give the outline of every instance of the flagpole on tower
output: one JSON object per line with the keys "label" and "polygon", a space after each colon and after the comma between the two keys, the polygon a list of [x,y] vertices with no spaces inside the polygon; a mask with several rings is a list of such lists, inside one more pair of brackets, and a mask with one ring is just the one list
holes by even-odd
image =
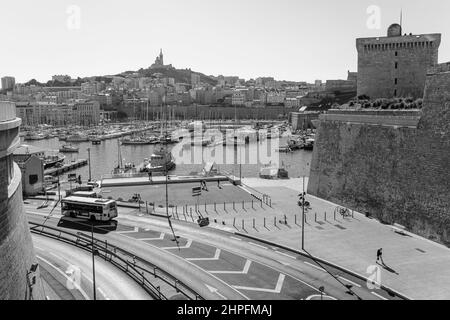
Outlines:
{"label": "flagpole on tower", "polygon": [[400,26],[403,27],[402,21],[403,19],[403,15],[402,10],[401,8],[400,19]]}

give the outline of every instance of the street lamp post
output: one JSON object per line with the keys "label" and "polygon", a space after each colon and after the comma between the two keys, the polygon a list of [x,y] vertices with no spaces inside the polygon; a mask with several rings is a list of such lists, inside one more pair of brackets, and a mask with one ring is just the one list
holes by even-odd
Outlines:
{"label": "street lamp post", "polygon": [[92,251],[92,261],[93,279],[93,300],[96,300],[96,288],[95,269],[95,258],[94,239],[94,221],[92,221],[91,227],[91,233]]}
{"label": "street lamp post", "polygon": [[304,248],[304,233],[305,215],[305,199],[304,184],[305,176],[303,176],[303,182],[302,205],[302,250],[306,250]]}
{"label": "street lamp post", "polygon": [[88,157],[89,161],[88,159],[89,167],[89,183],[92,179],[91,174],[91,160],[90,153],[91,149],[89,148],[87,149],[88,153]]}

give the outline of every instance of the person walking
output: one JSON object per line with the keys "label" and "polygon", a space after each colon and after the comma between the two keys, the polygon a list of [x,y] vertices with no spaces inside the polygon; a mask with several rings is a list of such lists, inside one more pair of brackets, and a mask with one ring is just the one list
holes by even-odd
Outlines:
{"label": "person walking", "polygon": [[384,266],[384,263],[382,255],[382,248],[381,248],[377,250],[377,262],[376,260],[377,264],[380,260],[381,262]]}

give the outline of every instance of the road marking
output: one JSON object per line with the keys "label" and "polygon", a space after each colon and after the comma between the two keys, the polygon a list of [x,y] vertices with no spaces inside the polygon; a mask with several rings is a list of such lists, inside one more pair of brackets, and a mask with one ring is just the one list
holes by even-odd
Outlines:
{"label": "road marking", "polygon": [[371,293],[379,298],[385,300],[389,300],[380,295],[374,292],[371,292]]}
{"label": "road marking", "polygon": [[115,233],[123,234],[134,233],[140,232],[139,231],[139,227],[134,227],[134,230],[132,231],[119,231]]}
{"label": "road marking", "polygon": [[294,256],[278,251],[276,251],[274,252],[278,252],[277,253],[290,258],[295,260],[298,259]]}
{"label": "road marking", "polygon": [[256,244],[252,242],[247,242],[251,245],[255,246],[265,249],[269,249],[267,247],[257,244]]}
{"label": "road marking", "polygon": [[234,286],[233,285],[234,288],[239,290],[256,291],[264,292],[269,293],[280,293],[285,279],[285,275],[284,274],[280,274],[275,289],[256,288],[252,287]]}
{"label": "road marking", "polygon": [[[49,265],[64,277],[68,281],[72,281],[63,271],[49,261],[42,257],[38,255],[36,257],[43,261]],[[74,284],[77,288],[78,290],[83,296],[86,300],[91,300],[84,290],[80,287],[82,286],[76,286],[78,285]]]}
{"label": "road marking", "polygon": [[304,263],[308,265],[321,271],[326,272],[326,270],[322,268],[317,266],[305,261]]}
{"label": "road marking", "polygon": [[[103,296],[104,296],[105,300],[110,300],[104,292],[99,286],[96,286],[96,291],[100,292]],[[84,274],[82,274],[88,282],[89,281],[93,286],[93,279],[88,277]]]}
{"label": "road marking", "polygon": [[186,249],[190,248],[191,245],[193,241],[192,240],[188,240],[186,245],[182,247],[170,247],[160,248],[163,250],[171,250]]}
{"label": "road marking", "polygon": [[97,287],[97,290],[104,296],[105,300],[110,300],[110,299],[104,292],[100,287]]}
{"label": "road marking", "polygon": [[242,241],[242,239],[235,237],[230,237],[230,238],[235,240]]}
{"label": "road marking", "polygon": [[338,276],[338,278],[339,278],[349,283],[350,283],[355,286],[361,288],[361,287],[360,285],[356,283],[341,276]]}
{"label": "road marking", "polygon": [[160,237],[156,238],[143,238],[137,240],[144,241],[160,240],[164,240],[165,234],[166,233],[162,233],[161,232]]}
{"label": "road marking", "polygon": [[221,254],[221,250],[217,248],[215,254],[213,258],[188,258],[185,260],[192,261],[210,261],[219,260],[220,254]]}
{"label": "road marking", "polygon": [[227,298],[217,291],[219,290],[215,288],[206,284],[205,285],[208,289],[209,290],[213,293],[215,293],[219,296],[224,300],[228,300]]}
{"label": "road marking", "polygon": [[248,260],[247,259],[243,270],[241,271],[208,271],[209,273],[218,274],[247,274],[251,265],[252,261]]}
{"label": "road marking", "polygon": [[[245,295],[241,292],[232,287],[232,286],[223,280],[213,274],[207,270],[190,261],[186,260],[186,262],[195,268],[196,268],[206,273],[210,276],[217,280],[219,282],[233,290],[242,297],[247,300],[251,299]],[[149,243],[146,244],[148,245],[154,248],[155,249],[160,250],[162,249],[158,247]],[[180,258],[180,257],[168,251],[167,254],[171,255],[176,258]],[[309,286],[309,285],[305,283],[305,284]]]}

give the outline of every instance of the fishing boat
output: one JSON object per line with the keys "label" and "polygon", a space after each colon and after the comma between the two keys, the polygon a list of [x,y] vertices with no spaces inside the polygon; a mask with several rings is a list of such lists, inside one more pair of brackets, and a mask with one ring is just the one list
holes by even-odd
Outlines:
{"label": "fishing boat", "polygon": [[79,148],[71,145],[62,145],[64,146],[60,147],[59,152],[66,153],[77,153],[79,152]]}
{"label": "fishing boat", "polygon": [[292,150],[298,150],[303,148],[304,146],[304,142],[299,139],[291,139],[289,140],[288,141],[288,147]]}
{"label": "fishing boat", "polygon": [[160,136],[159,141],[160,143],[165,144],[174,144],[179,142],[179,140],[173,139],[171,135],[167,134],[168,135],[164,135]]}
{"label": "fishing boat", "polygon": [[155,144],[155,142],[156,140],[152,138],[138,137],[135,137],[131,138],[126,138],[122,139],[122,145],[142,145]]}
{"label": "fishing boat", "polygon": [[304,149],[307,150],[313,150],[315,141],[315,139],[311,138],[309,138],[305,140]]}
{"label": "fishing boat", "polygon": [[282,146],[278,148],[278,152],[283,153],[288,153],[292,152],[292,149],[288,146]]}
{"label": "fishing boat", "polygon": [[41,133],[36,134],[32,134],[31,133],[27,134],[24,138],[24,140],[43,140],[47,138],[47,136]]}
{"label": "fishing boat", "polygon": [[89,137],[85,135],[76,134],[74,135],[68,136],[66,140],[68,142],[87,142],[89,141]]}
{"label": "fishing boat", "polygon": [[172,155],[171,152],[165,150],[165,148],[161,148],[160,150],[151,155],[150,160],[146,159],[144,161],[144,166],[141,172],[161,172],[170,171],[176,168],[176,164]]}
{"label": "fishing boat", "polygon": [[50,156],[46,156],[43,158],[44,164],[44,169],[46,169],[54,167],[58,165],[59,164],[63,163],[64,159],[65,161],[65,156],[63,155],[48,155]]}
{"label": "fishing boat", "polygon": [[98,138],[93,138],[95,139],[91,139],[92,146],[93,145],[100,145],[102,140]]}

